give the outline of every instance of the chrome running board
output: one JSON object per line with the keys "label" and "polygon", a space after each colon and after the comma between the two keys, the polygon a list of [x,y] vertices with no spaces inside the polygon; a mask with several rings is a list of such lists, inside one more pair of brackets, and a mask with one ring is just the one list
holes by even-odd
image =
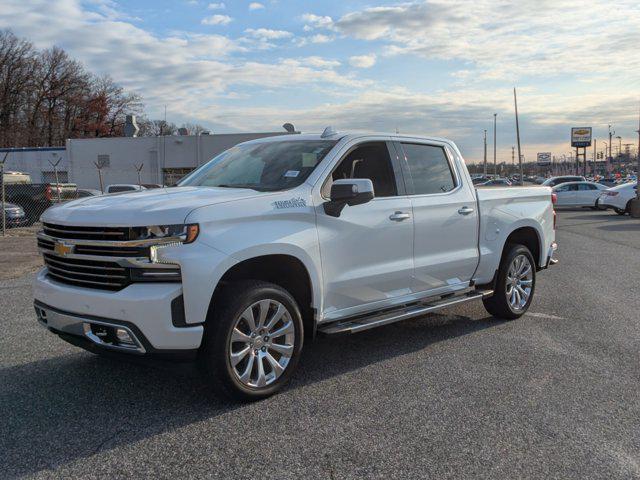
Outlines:
{"label": "chrome running board", "polygon": [[450,296],[429,302],[425,302],[388,311],[382,313],[378,312],[374,314],[366,316],[353,317],[349,319],[336,321],[326,325],[320,325],[317,332],[325,334],[354,333],[416,317],[439,310],[446,307],[484,298],[492,295],[494,290],[475,290],[462,295]]}

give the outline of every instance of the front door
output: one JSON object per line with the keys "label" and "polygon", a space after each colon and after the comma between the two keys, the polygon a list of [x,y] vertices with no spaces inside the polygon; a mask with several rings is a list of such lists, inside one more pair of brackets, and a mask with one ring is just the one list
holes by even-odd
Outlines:
{"label": "front door", "polygon": [[411,216],[411,203],[404,191],[404,185],[395,151],[390,143],[380,141],[354,145],[344,156],[323,184],[322,196],[328,200],[332,180],[349,178],[367,178],[373,181],[375,199],[365,204],[345,207],[338,218],[327,215],[321,205],[317,206],[317,223],[321,253],[324,284],[324,301],[323,316],[326,320],[348,316],[392,304],[394,300],[410,293],[411,281],[413,270],[413,222]]}

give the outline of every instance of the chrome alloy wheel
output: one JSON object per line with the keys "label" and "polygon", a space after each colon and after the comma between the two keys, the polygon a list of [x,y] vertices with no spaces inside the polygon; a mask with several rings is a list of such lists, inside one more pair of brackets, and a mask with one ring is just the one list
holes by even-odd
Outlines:
{"label": "chrome alloy wheel", "polygon": [[272,299],[265,299],[254,303],[245,310],[235,322],[229,342],[229,362],[238,380],[247,386],[257,388],[268,386],[277,380],[285,370],[294,352],[295,336],[295,326],[290,313],[282,303]]}
{"label": "chrome alloy wheel", "polygon": [[531,295],[533,283],[533,274],[531,262],[526,255],[520,254],[514,258],[509,268],[506,278],[506,295],[508,303],[513,311],[521,311],[526,305]]}

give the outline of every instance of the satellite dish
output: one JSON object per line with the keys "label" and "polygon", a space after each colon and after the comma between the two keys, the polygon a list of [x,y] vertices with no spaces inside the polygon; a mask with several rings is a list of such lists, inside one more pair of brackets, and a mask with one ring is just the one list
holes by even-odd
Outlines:
{"label": "satellite dish", "polygon": [[295,128],[293,124],[291,123],[285,123],[282,127],[289,133],[295,133]]}

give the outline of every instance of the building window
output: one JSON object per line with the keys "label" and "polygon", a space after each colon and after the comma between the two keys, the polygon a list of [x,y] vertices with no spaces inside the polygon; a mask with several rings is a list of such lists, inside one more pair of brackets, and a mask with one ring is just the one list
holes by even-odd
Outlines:
{"label": "building window", "polygon": [[194,168],[162,168],[163,176],[163,185],[168,186],[172,186],[174,185],[185,176],[194,170]]}
{"label": "building window", "polygon": [[[42,171],[41,177],[43,183],[55,183],[56,179],[55,172],[53,171]],[[58,181],[61,183],[69,183],[68,172],[59,170],[57,171]]]}
{"label": "building window", "polygon": [[106,154],[101,154],[97,155],[97,166],[100,168],[105,168],[110,167],[110,155]]}

